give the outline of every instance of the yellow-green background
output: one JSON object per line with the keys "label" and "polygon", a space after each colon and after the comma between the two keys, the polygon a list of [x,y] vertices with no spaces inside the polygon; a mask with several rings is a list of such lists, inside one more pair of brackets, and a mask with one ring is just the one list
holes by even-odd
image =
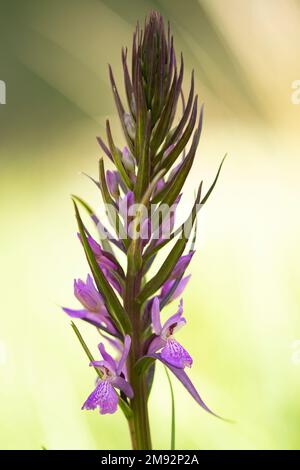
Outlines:
{"label": "yellow-green background", "polygon": [[[201,178],[208,187],[225,152],[229,154],[217,188],[199,219],[198,249],[191,268],[193,277],[185,296],[185,312],[188,324],[179,337],[195,359],[190,375],[207,404],[220,414],[236,421],[229,425],[205,414],[175,380],[177,420],[177,448],[229,449],[300,448],[300,365],[291,361],[293,341],[300,339],[299,236],[300,107],[291,103],[291,83],[300,77],[300,2],[296,0],[174,0],[147,1],[99,0],[0,0],[0,78],[7,84],[7,105],[0,105],[1,271],[0,377],[0,449],[68,448],[104,449],[127,448],[130,444],[123,414],[101,417],[95,412],[82,412],[79,407],[93,386],[94,376],[59,305],[76,306],[72,293],[73,277],[86,276],[87,266],[76,236],[76,227],[69,195],[74,192],[87,198],[95,206],[101,202],[97,191],[80,172],[96,173],[100,151],[94,136],[104,133],[105,117],[111,118],[120,146],[122,142],[107,76],[107,62],[112,63],[117,80],[121,84],[120,46],[130,45],[134,24],[153,8],[158,9],[172,24],[177,50],[184,52],[187,87],[191,68],[195,69],[197,90],[205,106],[205,125],[196,163],[186,188],[186,201],[193,196],[193,191]],[[151,424],[155,448],[169,447],[170,406],[168,385],[163,371],[159,369],[150,404]],[[84,324],[82,330],[94,351],[99,338]]]}

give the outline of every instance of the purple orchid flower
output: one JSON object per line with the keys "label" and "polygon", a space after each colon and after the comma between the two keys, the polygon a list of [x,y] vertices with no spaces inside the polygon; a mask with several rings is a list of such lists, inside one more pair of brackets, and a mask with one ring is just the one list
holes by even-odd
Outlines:
{"label": "purple orchid flower", "polygon": [[152,325],[154,334],[156,335],[149,346],[148,354],[152,354],[161,349],[160,356],[169,364],[175,367],[182,369],[185,367],[191,367],[193,362],[191,357],[187,351],[183,347],[183,346],[174,339],[174,333],[178,331],[183,326],[186,324],[186,319],[182,317],[183,311],[183,303],[181,299],[178,311],[165,322],[163,326],[161,325],[159,299],[157,296],[153,301],[151,312],[152,318]]}
{"label": "purple orchid flower", "polygon": [[119,397],[115,389],[120,389],[129,399],[133,398],[133,391],[131,385],[125,380],[123,370],[130,349],[131,339],[129,335],[126,335],[124,341],[124,348],[120,360],[117,362],[113,359],[111,355],[106,352],[104,344],[100,343],[98,347],[103,360],[99,361],[93,361],[89,364],[99,369],[103,376],[98,380],[95,388],[83,405],[81,409],[92,410],[98,407],[101,414],[112,414],[116,412],[118,405]]}
{"label": "purple orchid flower", "polygon": [[169,280],[175,280],[179,278],[183,275],[187,268],[195,252],[196,251],[192,251],[186,255],[180,257],[169,278]]}
{"label": "purple orchid flower", "polygon": [[118,202],[119,212],[124,222],[126,229],[128,226],[129,212],[130,208],[134,203],[134,195],[132,191],[128,191],[125,195],[124,197],[120,197]]}
{"label": "purple orchid flower", "polygon": [[92,277],[88,273],[86,283],[80,279],[74,280],[74,294],[85,309],[72,309],[63,307],[63,311],[73,318],[78,318],[84,320],[93,325],[99,327],[104,326],[107,331],[115,335],[116,330],[111,320],[102,296],[95,287]]}
{"label": "purple orchid flower", "polygon": [[135,175],[135,161],[133,156],[130,152],[128,148],[125,145],[122,152],[122,161],[125,168],[129,173],[131,176]]}
{"label": "purple orchid flower", "polygon": [[[192,275],[188,275],[183,278],[179,281],[178,285],[173,293],[170,298],[169,301],[170,302],[176,299],[181,296],[187,285]],[[176,281],[177,280],[168,280],[163,284],[159,297],[160,299],[164,299],[166,297],[173,287]]]}
{"label": "purple orchid flower", "polygon": [[[92,250],[94,254],[95,258],[103,273],[107,278],[110,283],[116,290],[120,295],[122,292],[122,287],[116,275],[118,268],[117,263],[110,257],[108,253],[104,252],[99,244],[88,234],[87,239]],[[80,234],[78,234],[79,239],[81,240]]]}
{"label": "purple orchid flower", "polygon": [[114,198],[118,198],[120,196],[119,185],[120,178],[118,173],[117,171],[113,171],[107,170],[106,175],[106,177],[107,185],[111,194]]}

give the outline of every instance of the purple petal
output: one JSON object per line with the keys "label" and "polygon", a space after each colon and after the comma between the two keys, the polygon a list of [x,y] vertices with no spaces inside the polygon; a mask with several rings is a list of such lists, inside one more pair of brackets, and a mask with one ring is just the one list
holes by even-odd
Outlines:
{"label": "purple petal", "polygon": [[126,195],[122,198],[119,198],[119,204],[118,202],[119,212],[124,222],[125,227],[127,231],[127,229],[129,221],[128,220],[128,212],[130,208],[134,203],[134,195],[132,191],[128,191]]}
{"label": "purple petal", "polygon": [[71,309],[63,307],[63,311],[73,318],[78,318],[86,321],[94,325],[95,326],[101,326],[101,324],[105,323],[105,318],[96,313],[90,312],[86,310],[82,309],[82,310]]}
{"label": "purple petal", "polygon": [[91,393],[82,407],[82,409],[93,410],[98,406],[101,414],[110,414],[114,413],[117,409],[119,398],[116,392],[110,382],[106,380],[102,381],[99,381],[94,391]]}
{"label": "purple petal", "polygon": [[122,161],[124,165],[124,166],[130,173],[134,173],[135,169],[135,162],[133,157],[126,146],[123,148],[122,155]]}
{"label": "purple petal", "polygon": [[87,238],[90,246],[92,250],[98,264],[100,265],[101,269],[107,269],[112,270],[117,269],[117,264],[111,260],[111,259],[106,256],[101,247],[89,234]]}
{"label": "purple petal", "polygon": [[126,380],[121,377],[115,377],[112,381],[113,386],[123,391],[128,398],[132,399],[134,394],[131,386]]}
{"label": "purple petal", "polygon": [[98,346],[99,351],[104,360],[104,361],[108,362],[113,370],[114,371],[116,371],[116,363],[115,361],[109,353],[108,354],[103,343],[100,343]]}
{"label": "purple petal", "polygon": [[192,358],[186,350],[182,346],[182,345],[172,338],[169,338],[166,343],[165,347],[162,349],[160,354],[163,359],[171,365],[177,368],[181,368],[182,369],[186,367],[191,367],[193,362]]}
{"label": "purple petal", "polygon": [[151,227],[152,225],[151,218],[147,218],[143,220],[141,224],[141,228],[140,232],[142,248],[144,248],[149,241],[151,237]]}
{"label": "purple petal", "polygon": [[112,196],[115,198],[119,197],[119,189],[118,182],[119,184],[118,173],[115,171],[113,171],[107,170],[106,175],[106,179],[108,188]]}
{"label": "purple petal", "polygon": [[155,195],[161,191],[165,186],[165,183],[164,178],[160,178],[157,183],[156,186],[154,193],[154,195]]}
{"label": "purple petal", "polygon": [[171,275],[170,280],[173,280],[179,277],[184,273],[188,266],[195,252],[193,251],[188,254],[181,257],[180,258],[175,267]]}
{"label": "purple petal", "polygon": [[114,287],[117,292],[121,295],[122,291],[122,288],[120,282],[115,278],[114,274],[111,269],[107,269],[106,267],[101,266],[102,271],[103,273],[106,277],[110,284]]}
{"label": "purple petal", "polygon": [[117,333],[117,330],[108,316],[107,311],[104,315],[102,312],[90,312],[84,309],[70,309],[62,306],[62,310],[66,313],[72,318],[77,318],[85,321],[99,328],[104,328],[106,332],[113,335]]}
{"label": "purple petal", "polygon": [[101,336],[109,342],[109,343],[117,352],[122,353],[123,348],[122,344],[120,340],[115,338],[112,338],[104,334],[100,331]]}
{"label": "purple petal", "polygon": [[125,126],[127,130],[128,134],[133,141],[135,138],[135,131],[136,133],[135,123],[130,113],[126,113],[125,111],[124,116],[124,120]]}
{"label": "purple petal", "polygon": [[[172,295],[170,301],[172,301],[179,297],[183,292],[191,277],[191,275],[187,275],[189,276],[184,277],[179,283],[176,289]],[[164,283],[164,284],[161,290],[160,297],[163,299],[169,292],[172,288],[176,280],[169,280]]]}
{"label": "purple petal", "polygon": [[130,349],[131,343],[131,339],[129,335],[126,335],[124,339],[124,348],[119,362],[117,368],[117,375],[120,375],[124,366]]}
{"label": "purple petal", "polygon": [[[111,376],[114,376],[115,374],[115,369],[110,362],[103,360],[101,361],[91,361],[89,364],[90,366],[95,367],[99,369],[104,373],[107,374],[107,370],[111,372]],[[99,377],[97,378],[100,380],[101,380]]]}
{"label": "purple petal", "polygon": [[166,345],[166,340],[163,339],[159,336],[155,336],[151,342],[148,348],[148,354],[151,354],[157,351]]}
{"label": "purple petal", "polygon": [[162,328],[160,320],[160,307],[159,298],[157,297],[155,297],[153,301],[151,310],[152,324],[154,333],[158,336],[161,334],[162,330]]}
{"label": "purple petal", "polygon": [[182,369],[177,368],[171,365],[166,361],[162,358],[160,354],[152,354],[148,356],[159,360],[165,365],[167,366],[183,385],[191,395],[202,408],[208,412],[216,417],[220,418],[220,417],[208,408],[201,398],[185,371]]}
{"label": "purple petal", "polygon": [[80,279],[74,281],[74,295],[87,310],[93,312],[97,313],[99,312],[105,315],[107,311],[102,297],[94,285],[93,280],[89,274],[85,283]]}
{"label": "purple petal", "polygon": [[[178,325],[180,322],[180,327],[184,325],[185,325],[186,321],[182,316],[183,312],[183,302],[181,298],[178,309],[178,311],[167,320],[163,326],[161,334],[164,335],[168,333],[172,335],[176,328],[178,331]],[[172,331],[168,331],[172,326]]]}
{"label": "purple petal", "polygon": [[170,153],[171,153],[175,146],[175,144],[172,144],[164,151],[162,159],[163,160],[168,157]]}

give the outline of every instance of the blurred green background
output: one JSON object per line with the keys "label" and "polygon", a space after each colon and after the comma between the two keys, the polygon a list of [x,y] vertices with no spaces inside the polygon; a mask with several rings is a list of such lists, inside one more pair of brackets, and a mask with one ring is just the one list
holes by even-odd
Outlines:
{"label": "blurred green background", "polygon": [[[213,418],[200,409],[180,385],[173,381],[176,393],[177,449],[300,449],[300,364],[294,350],[300,337],[299,162],[300,106],[291,104],[292,82],[300,78],[300,2],[296,0],[132,0],[128,2],[121,0],[0,0],[0,77],[7,85],[7,105],[0,105],[1,275],[0,374],[0,449],[38,449],[43,445],[50,449],[124,449],[130,446],[126,423],[120,411],[112,417],[79,410],[94,382],[94,375],[59,305],[76,306],[72,291],[73,278],[86,276],[87,266],[76,236],[76,228],[70,196],[75,191],[96,206],[101,203],[97,191],[80,172],[96,175],[100,152],[95,136],[103,133],[106,116],[111,119],[120,143],[122,138],[108,82],[107,63],[112,64],[117,80],[121,84],[120,47],[129,44],[136,19],[142,20],[151,9],[158,9],[172,24],[177,52],[183,51],[186,66],[185,87],[193,67],[196,74],[196,88],[205,106],[205,125],[196,163],[188,184],[182,214],[201,178],[208,187],[225,152],[229,155],[215,192],[199,218],[198,249],[191,268],[193,276],[185,296],[185,311],[189,324],[179,335],[195,359],[190,375],[205,401],[218,413],[235,421],[229,424]],[[154,447],[163,449],[169,447],[170,413],[169,391],[164,371],[159,368],[150,405]],[[94,351],[99,338],[88,325],[80,328]]]}

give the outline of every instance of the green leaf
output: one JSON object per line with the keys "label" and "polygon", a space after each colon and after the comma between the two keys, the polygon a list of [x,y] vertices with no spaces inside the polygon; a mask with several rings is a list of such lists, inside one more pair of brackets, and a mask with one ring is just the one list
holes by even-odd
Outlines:
{"label": "green leaf", "polygon": [[151,365],[155,362],[155,358],[149,357],[141,357],[136,363],[134,367],[137,374],[139,375],[143,375],[147,372]]}
{"label": "green leaf", "polygon": [[131,324],[126,312],[120,302],[112,287],[110,285],[98,264],[96,260],[93,252],[88,242],[85,232],[84,226],[82,221],[75,201],[73,200],[79,230],[85,253],[98,289],[104,297],[105,303],[117,327],[121,333],[131,333]]}
{"label": "green leaf", "polygon": [[[71,326],[77,337],[82,347],[90,361],[91,362],[95,361],[94,360],[93,356],[83,338],[80,332],[74,322],[71,322]],[[98,368],[94,367],[94,369],[99,377],[102,378],[102,374],[100,370]]]}
{"label": "green leaf", "polygon": [[185,248],[188,239],[183,233],[182,235],[183,237],[177,241],[169,254],[161,267],[158,271],[156,275],[148,282],[146,284],[140,293],[138,297],[138,301],[142,303],[146,300],[158,290],[164,283],[169,277],[176,265]]}
{"label": "green leaf", "polygon": [[147,394],[147,399],[149,399],[153,384],[154,381],[155,369],[156,366],[155,361],[149,368],[146,375]]}
{"label": "green leaf", "polygon": [[122,397],[119,397],[119,405],[124,414],[128,421],[133,415],[132,411],[130,407]]}
{"label": "green leaf", "polygon": [[[151,133],[151,112],[149,109],[147,116],[145,130],[139,131],[144,133],[138,140],[142,139],[144,143],[137,146],[142,148],[138,151],[139,155],[139,162],[138,169],[137,178],[134,190],[135,198],[135,202],[138,203],[149,184],[150,172],[151,163],[150,158],[150,150],[149,145]],[[139,135],[138,131],[137,138]],[[137,129],[139,130],[139,125]]]}
{"label": "green leaf", "polygon": [[[71,326],[77,337],[81,345],[90,361],[90,362],[94,362],[94,358],[83,338],[80,332],[74,322],[71,322]],[[122,399],[122,397],[119,397],[119,404],[126,418],[129,419],[132,415],[132,411],[128,404],[127,404],[125,400]],[[102,374],[100,370],[96,367],[94,367],[94,369],[99,377],[100,378],[102,378]]]}
{"label": "green leaf", "polygon": [[[81,206],[85,208],[85,209],[92,219],[96,226],[97,227],[100,222],[96,215],[95,214],[94,210],[90,207],[88,203],[87,203],[81,198],[75,195],[72,195],[72,198],[76,200],[77,202],[81,204]],[[108,239],[103,237],[101,239],[101,244],[103,249],[108,252],[114,255],[114,252],[112,248]]]}
{"label": "green leaf", "polygon": [[160,118],[155,127],[152,134],[151,144],[151,148],[153,153],[154,154],[160,146],[169,130],[172,124],[172,121],[180,92],[183,76],[183,60],[181,55],[181,63],[179,75],[177,80],[177,74],[175,73],[170,91],[168,95],[168,99],[161,113]]}
{"label": "green leaf", "polygon": [[171,398],[171,410],[172,414],[171,421],[171,445],[170,449],[173,450],[175,450],[175,401],[173,389],[171,380],[167,369],[165,365],[164,367],[170,388]]}
{"label": "green leaf", "polygon": [[179,194],[185,182],[193,164],[200,136],[200,132],[196,131],[194,135],[193,141],[190,149],[180,168],[167,185],[164,197],[161,199],[161,203],[170,207],[172,206]]}
{"label": "green leaf", "polygon": [[[195,126],[197,115],[197,97],[196,97],[192,113],[188,124],[180,139],[176,143],[172,151],[171,151],[166,159],[163,159],[163,154],[160,158],[160,162],[157,169],[164,168],[168,171],[176,161],[179,156],[185,148],[192,134],[193,130]],[[172,137],[173,139],[173,134]]]}
{"label": "green leaf", "polygon": [[107,119],[106,124],[106,129],[109,147],[116,167],[125,185],[131,190],[133,189],[133,184],[124,167],[118,150],[115,145],[112,136],[109,122]]}
{"label": "green leaf", "polygon": [[204,205],[208,199],[214,188],[217,182],[218,178],[219,177],[222,166],[227,156],[227,154],[226,153],[222,160],[215,178],[211,186],[204,197],[201,201],[201,205]]}
{"label": "green leaf", "polygon": [[170,236],[170,238],[165,240],[158,245],[153,247],[149,250],[147,250],[144,256],[144,262],[145,264],[154,256],[165,246],[178,235],[183,233],[185,226],[192,227],[196,219],[197,213],[200,207],[199,202],[200,202],[202,186],[202,182],[201,181],[193,207],[189,216],[185,222],[174,232]]}
{"label": "green leaf", "polygon": [[114,78],[111,67],[109,65],[109,72],[112,89],[117,109],[120,121],[122,126],[123,132],[127,142],[127,144],[129,148],[132,153],[134,152],[134,148],[132,140],[129,135],[126,126],[124,118],[125,110],[119,95]]}
{"label": "green leaf", "polygon": [[138,230],[140,230],[141,225],[142,221],[143,209],[144,207],[148,207],[152,193],[156,185],[159,180],[164,174],[164,170],[161,170],[153,179],[146,190],[140,203],[141,210],[137,210],[137,213],[133,222],[132,233],[132,239],[129,246],[128,251],[128,264],[130,268],[131,272],[135,273],[139,270],[142,264],[141,247],[141,239],[138,235]]}
{"label": "green leaf", "polygon": [[[181,119],[177,126],[173,130],[170,134],[169,138],[167,139],[158,155],[160,159],[167,148],[175,142],[177,141],[180,136],[189,117],[191,109],[193,105],[194,99],[194,71],[192,71],[191,79],[191,83],[187,106],[185,107],[183,102],[183,114]],[[183,99],[183,94],[181,90],[181,96]]]}

